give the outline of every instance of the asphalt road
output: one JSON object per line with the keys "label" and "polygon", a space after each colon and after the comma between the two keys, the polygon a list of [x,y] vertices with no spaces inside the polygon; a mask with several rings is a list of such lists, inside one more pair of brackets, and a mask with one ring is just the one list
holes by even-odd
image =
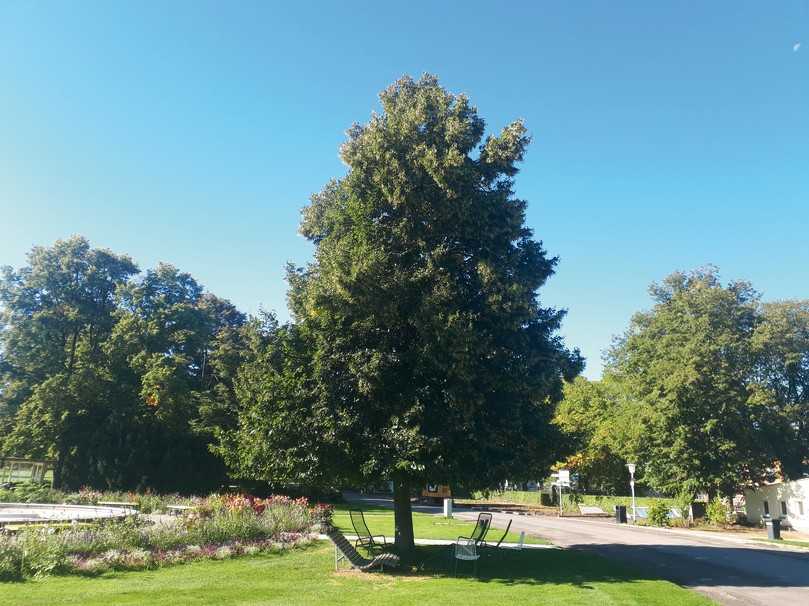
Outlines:
{"label": "asphalt road", "polygon": [[[809,606],[809,552],[789,551],[776,547],[752,545],[736,537],[705,536],[710,533],[635,528],[602,519],[514,516],[494,513],[494,525],[503,528],[512,517],[512,530],[522,530],[548,539],[561,547],[592,551],[611,559],[622,560],[659,578],[667,579],[700,592],[720,603],[738,605]],[[457,517],[475,519],[478,512],[457,512]]]}
{"label": "asphalt road", "polygon": [[[546,516],[523,516],[494,513],[494,526],[504,529],[509,519],[513,519],[511,530],[522,531],[548,539],[560,547],[591,551],[612,559],[625,562],[655,578],[667,579],[700,592],[721,604],[744,606],[809,606],[809,551],[789,550],[764,544],[758,545],[736,537],[703,532],[662,530],[620,525],[605,519],[565,518]],[[392,507],[390,499],[345,495],[350,500],[358,500],[368,504]],[[474,520],[479,512],[456,510],[455,514],[458,518]],[[440,508],[419,506],[415,510],[440,514]]]}

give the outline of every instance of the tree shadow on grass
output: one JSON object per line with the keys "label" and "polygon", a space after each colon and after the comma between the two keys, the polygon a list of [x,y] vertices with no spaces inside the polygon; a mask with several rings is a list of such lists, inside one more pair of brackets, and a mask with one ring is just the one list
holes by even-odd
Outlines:
{"label": "tree shadow on grass", "polygon": [[482,583],[525,584],[568,584],[587,589],[590,582],[626,582],[642,580],[659,580],[660,578],[622,566],[597,555],[580,551],[552,549],[528,549],[524,550],[502,549],[484,549],[477,565],[477,575],[473,574],[472,562],[458,562],[456,574],[452,546],[421,546],[416,547],[415,553],[410,565],[385,573],[400,576],[416,575],[420,576],[473,578]]}
{"label": "tree shadow on grass", "polygon": [[[742,547],[724,547],[704,545],[659,545],[589,544],[566,549],[484,550],[477,564],[477,576],[473,575],[472,562],[458,562],[457,576],[476,579],[484,583],[525,584],[567,584],[587,588],[589,583],[649,581],[666,580],[688,586],[777,587],[809,589],[809,554]],[[389,574],[446,577],[455,576],[452,546],[431,546],[417,546],[411,564]]]}

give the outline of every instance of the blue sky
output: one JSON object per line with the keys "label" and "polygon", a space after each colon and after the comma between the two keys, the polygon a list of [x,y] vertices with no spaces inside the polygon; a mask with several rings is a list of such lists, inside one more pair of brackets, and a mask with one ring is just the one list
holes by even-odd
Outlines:
{"label": "blue sky", "polygon": [[632,312],[649,306],[646,287],[674,270],[716,263],[726,279],[749,278],[768,300],[809,296],[809,2],[510,2],[305,3],[87,2],[5,2],[0,5],[0,264],[21,265],[30,246],[83,233],[96,245],[132,255],[144,269],[164,260],[190,272],[210,290],[252,313],[262,306],[286,317],[284,263],[306,263],[312,247],[296,233],[300,207],[330,178],[344,173],[336,151],[352,121],[365,121],[377,104],[376,93],[402,74],[436,73],[451,91],[467,92],[492,130],[522,116],[535,138],[517,181],[517,193],[529,201],[528,223],[560,261],[557,274],[540,294],[544,303],[569,309],[563,335],[588,356],[587,376],[599,376],[601,352],[626,326]]}

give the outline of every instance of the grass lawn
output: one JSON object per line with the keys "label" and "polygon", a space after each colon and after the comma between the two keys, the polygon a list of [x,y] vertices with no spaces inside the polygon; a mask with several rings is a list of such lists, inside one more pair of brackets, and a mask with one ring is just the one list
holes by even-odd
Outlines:
{"label": "grass lawn", "polygon": [[[485,498],[482,493],[476,494],[474,499],[458,499],[457,502],[467,504],[502,503],[510,503],[522,505],[540,506],[540,493],[536,491],[505,491],[503,492],[492,492]],[[606,513],[611,513],[615,505],[623,505],[631,507],[632,501],[630,496],[579,495],[581,499],[581,503],[571,503],[567,494],[563,497],[566,510],[574,511],[578,510],[578,504],[601,507]],[[636,506],[641,507],[649,506],[652,502],[659,500],[674,505],[674,499],[662,497],[636,497]],[[548,507],[549,510],[558,509],[558,505],[554,507]]]}
{"label": "grass lawn", "polygon": [[763,538],[757,538],[753,540],[761,542],[778,545],[784,545],[809,549],[809,541],[803,540],[784,539],[778,540]]}
{"label": "grass lawn", "polygon": [[[458,536],[469,536],[475,526],[474,522],[468,522],[425,513],[413,512],[414,534],[416,538],[456,540]],[[372,508],[363,507],[366,522],[372,534],[383,534],[389,542],[393,541],[394,533],[394,522],[393,511],[389,509],[376,507]],[[333,521],[335,526],[346,534],[355,534],[348,513],[350,505],[341,504],[336,506]],[[526,543],[540,544],[549,542],[537,537],[526,536]],[[493,538],[498,539],[502,534],[502,529],[492,528],[487,540]],[[507,542],[517,542],[519,538],[519,533],[510,532],[506,539]]]}
{"label": "grass lawn", "polygon": [[0,605],[51,606],[73,605],[96,606],[147,604],[151,606],[200,605],[276,605],[302,604],[357,605],[384,604],[393,606],[473,602],[477,605],[500,604],[540,604],[548,606],[634,605],[655,606],[707,606],[711,601],[668,582],[651,579],[597,556],[567,550],[532,550],[509,554],[509,558],[489,558],[479,564],[479,578],[449,576],[448,547],[421,546],[416,553],[419,565],[415,571],[400,574],[380,573],[334,572],[332,545],[319,543],[312,547],[282,554],[247,557],[223,561],[205,561],[150,571],[110,573],[94,578],[71,576],[16,583],[0,583]]}

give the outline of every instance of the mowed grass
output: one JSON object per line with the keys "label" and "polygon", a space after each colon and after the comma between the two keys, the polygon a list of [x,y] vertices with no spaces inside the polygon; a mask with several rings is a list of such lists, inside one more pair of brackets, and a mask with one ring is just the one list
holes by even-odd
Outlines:
{"label": "mowed grass", "polygon": [[[454,518],[450,519],[427,513],[413,512],[414,534],[416,538],[456,540],[460,536],[469,536],[475,526],[474,522],[461,521]],[[362,508],[367,525],[372,533],[385,535],[388,542],[392,542],[394,537],[394,518],[392,510],[381,508]],[[353,506],[341,504],[335,507],[333,522],[336,527],[346,534],[355,534],[348,512]],[[486,539],[496,541],[502,536],[503,530],[493,527]],[[526,543],[538,544],[549,543],[540,537],[526,536]],[[509,532],[506,538],[506,542],[518,542],[520,533]]]}
{"label": "mowed grass", "polygon": [[56,577],[19,583],[0,583],[0,605],[51,606],[74,605],[90,606],[131,605],[169,606],[182,605],[354,605],[383,604],[393,606],[436,604],[473,603],[477,606],[495,604],[541,604],[547,606],[637,605],[650,606],[701,606],[711,604],[709,600],[668,582],[648,578],[598,556],[567,550],[529,550],[489,558],[479,563],[479,578],[471,577],[468,567],[457,577],[451,576],[447,547],[424,546],[417,548],[417,568],[404,573],[381,573],[335,572],[333,550],[330,544],[318,543],[314,546],[275,555],[254,556],[222,561],[204,561],[150,571],[111,573],[98,577]]}
{"label": "mowed grass", "polygon": [[[540,507],[540,493],[536,491],[510,491],[491,492],[487,497],[478,492],[473,499],[458,499],[457,503],[466,504],[507,503]],[[596,506],[601,507],[606,513],[612,513],[615,505],[623,505],[631,508],[632,500],[630,496],[579,495],[580,502],[576,503],[571,502],[568,494],[564,494],[563,499],[566,510],[576,511],[579,505]],[[636,497],[636,506],[641,507],[648,507],[655,501],[663,501],[675,506],[675,499],[660,497]],[[558,510],[558,506],[547,506],[550,511]]]}

